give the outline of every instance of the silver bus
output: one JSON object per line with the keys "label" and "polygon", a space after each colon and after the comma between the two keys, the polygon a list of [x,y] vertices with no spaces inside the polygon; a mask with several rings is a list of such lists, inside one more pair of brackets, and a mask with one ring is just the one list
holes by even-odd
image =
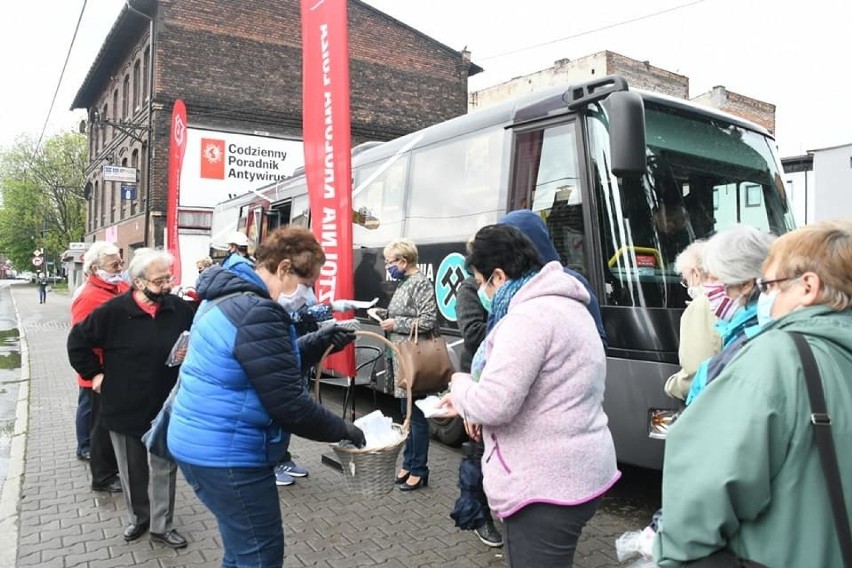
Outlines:
{"label": "silver bus", "polygon": [[[517,209],[528,208],[538,213],[547,224],[563,264],[585,275],[598,295],[608,338],[605,406],[620,462],[652,468],[661,468],[664,442],[648,435],[659,410],[676,410],[679,404],[663,393],[664,380],[678,369],[679,319],[688,298],[674,269],[674,258],[688,245],[734,223],[745,223],[779,235],[794,228],[773,137],[764,129],[745,120],[679,99],[630,89],[622,77],[612,76],[589,82],[552,88],[452,119],[389,142],[366,144],[353,149],[353,261],[356,300],[378,298],[386,306],[395,285],[386,278],[381,249],[400,236],[412,239],[419,247],[421,270],[434,282],[441,331],[457,349],[461,349],[455,315],[455,290],[464,278],[464,244],[478,229]],[[304,174],[298,171],[293,177],[216,206],[214,225],[246,230],[258,239],[281,224],[309,224],[309,207]],[[459,442],[463,432],[457,420],[433,421],[433,431],[443,442]],[[381,362],[369,371],[376,390],[393,392]]]}

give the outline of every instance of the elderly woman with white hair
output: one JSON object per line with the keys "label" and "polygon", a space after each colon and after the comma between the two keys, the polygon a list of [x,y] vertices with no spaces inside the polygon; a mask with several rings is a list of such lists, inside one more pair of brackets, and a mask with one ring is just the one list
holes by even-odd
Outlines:
{"label": "elderly woman with white hair", "polygon": [[736,354],[744,341],[760,331],[757,313],[757,302],[759,291],[756,282],[762,273],[762,265],[769,253],[770,246],[776,237],[748,225],[735,225],[714,235],[706,244],[703,254],[703,265],[708,277],[704,285],[704,290],[710,305],[719,320],[715,326],[721,338],[721,352],[700,364],[692,381],[686,402],[689,406],[702,391],[724,368]]}
{"label": "elderly woman with white hair", "polygon": [[717,318],[705,293],[704,286],[711,279],[704,269],[703,256],[706,241],[701,240],[694,242],[681,252],[675,260],[675,266],[678,273],[682,275],[682,285],[686,288],[691,300],[681,316],[680,324],[679,359],[681,369],[667,379],[664,389],[669,396],[682,400],[687,397],[693,378],[701,363],[718,353],[721,348],[721,338],[716,328]]}
{"label": "elderly woman with white hair", "polygon": [[[118,478],[118,468],[108,432],[99,418],[100,396],[92,390],[92,382],[78,374],[77,379],[79,388],[76,418],[77,448],[77,458],[83,460],[88,460],[92,474],[92,489],[98,491],[121,492],[121,485]],[[75,325],[86,319],[95,309],[109,300],[127,291],[130,287],[124,279],[123,268],[124,264],[118,247],[112,243],[104,241],[95,241],[83,255],[83,270],[87,280],[76,290],[71,307],[71,326]],[[100,351],[95,351],[96,356],[101,357]]]}
{"label": "elderly woman with white hair", "polygon": [[[183,548],[188,542],[173,528],[176,470],[175,464],[147,452],[141,439],[177,381],[178,367],[167,367],[165,363],[176,340],[192,324],[193,310],[187,303],[171,293],[173,258],[167,252],[143,249],[136,252],[129,266],[133,289],[108,301],[96,309],[83,321],[72,328],[67,344],[70,363],[83,378],[92,381],[92,388],[101,395],[101,419],[109,432],[116,456],[128,514],[128,521],[123,534],[125,541],[135,540],[150,528],[152,539],[173,548]],[[96,349],[102,350],[102,359],[95,354]]]}
{"label": "elderly woman with white hair", "polygon": [[[772,244],[757,285],[761,292],[758,311],[763,327],[759,335],[749,339],[714,382],[671,428],[666,442],[662,494],[665,515],[653,549],[656,562],[661,568],[689,566],[744,566],[837,568],[849,566],[840,535],[848,532],[843,504],[852,506],[852,452],[847,451],[852,441],[852,380],[852,246],[852,224],[847,220],[815,223],[784,235]],[[818,370],[827,421],[815,420],[805,364],[795,342],[805,340]],[[832,498],[819,447],[818,427],[829,434],[828,447],[837,446],[835,480],[846,498]]]}

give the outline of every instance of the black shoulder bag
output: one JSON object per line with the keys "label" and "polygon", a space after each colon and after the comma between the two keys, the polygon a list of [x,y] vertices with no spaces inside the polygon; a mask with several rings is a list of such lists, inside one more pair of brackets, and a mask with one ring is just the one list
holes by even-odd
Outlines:
{"label": "black shoulder bag", "polygon": [[831,421],[827,408],[819,370],[811,349],[803,334],[790,332],[802,361],[806,385],[811,407],[811,421],[814,427],[814,438],[819,454],[825,479],[844,565],[847,568],[852,568],[852,534],[850,530],[849,516],[846,509],[836,452],[830,427]]}

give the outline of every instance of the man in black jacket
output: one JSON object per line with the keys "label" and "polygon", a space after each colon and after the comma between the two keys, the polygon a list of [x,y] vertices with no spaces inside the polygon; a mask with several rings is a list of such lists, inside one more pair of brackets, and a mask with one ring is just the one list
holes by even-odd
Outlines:
{"label": "man in black jacket", "polygon": [[[177,338],[192,325],[193,311],[189,304],[170,293],[173,279],[171,275],[172,258],[168,253],[147,249],[136,251],[128,271],[133,283],[132,290],[105,303],[72,329],[67,344],[70,363],[81,376],[93,381],[93,389],[101,395],[101,419],[109,431],[116,455],[128,513],[128,524],[124,531],[125,541],[135,540],[151,527],[151,538],[173,548],[183,548],[188,542],[173,528],[176,470],[175,464],[148,453],[141,439],[176,382],[179,367],[166,367],[165,362]],[[103,350],[103,364],[93,352],[96,347]]]}

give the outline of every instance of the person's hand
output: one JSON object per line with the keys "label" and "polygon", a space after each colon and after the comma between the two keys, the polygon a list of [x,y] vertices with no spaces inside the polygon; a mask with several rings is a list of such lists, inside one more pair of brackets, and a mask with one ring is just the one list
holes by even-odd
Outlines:
{"label": "person's hand", "polygon": [[92,378],[92,390],[97,393],[101,393],[101,388],[104,377],[103,373],[99,373]]}
{"label": "person's hand", "polygon": [[323,329],[320,333],[324,334],[324,338],[328,342],[327,345],[332,345],[333,348],[332,352],[335,353],[340,351],[347,345],[353,342],[356,338],[355,332],[353,330],[340,326],[334,325]]}
{"label": "person's hand", "polygon": [[441,418],[448,417],[455,417],[460,415],[458,411],[453,404],[452,396],[449,392],[442,397],[437,406],[437,408],[443,409],[443,411],[440,415]]}
{"label": "person's hand", "polygon": [[177,365],[182,364],[185,359],[187,352],[187,347],[183,347],[176,350],[175,355],[175,361]]}
{"label": "person's hand", "polygon": [[353,424],[347,422],[345,425],[346,431],[346,435],[345,439],[350,441],[358,448],[364,447],[366,443],[366,439],[364,434],[362,430]]}
{"label": "person's hand", "polygon": [[475,424],[465,421],[464,424],[466,432],[470,439],[477,441],[481,441],[481,425]]}
{"label": "person's hand", "polygon": [[395,318],[390,318],[380,321],[380,327],[385,331],[391,332],[395,330]]}

